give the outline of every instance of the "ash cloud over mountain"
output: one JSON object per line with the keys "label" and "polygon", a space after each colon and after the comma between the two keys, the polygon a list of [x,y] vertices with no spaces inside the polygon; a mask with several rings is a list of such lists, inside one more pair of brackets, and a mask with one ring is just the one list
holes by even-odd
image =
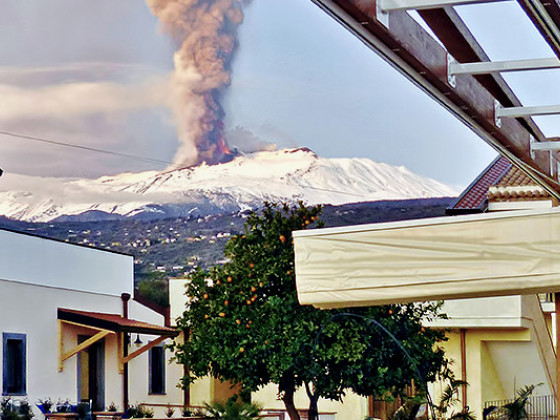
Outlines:
{"label": "ash cloud over mountain", "polygon": [[231,62],[238,47],[237,30],[244,18],[242,9],[248,1],[242,0],[146,0],[152,11],[160,19],[164,31],[169,33],[176,41],[178,48],[174,55],[175,70],[173,76],[173,109],[181,143],[174,157],[174,163],[178,165],[195,165],[205,162],[209,164],[219,163],[230,160],[232,155],[224,135],[224,122],[225,112],[221,102],[225,89],[231,84]]}
{"label": "ash cloud over mountain", "polygon": [[278,144],[264,140],[256,135],[255,133],[250,130],[240,126],[236,126],[235,128],[226,132],[226,135],[231,146],[244,153],[251,153],[261,151],[274,151],[278,149]]}

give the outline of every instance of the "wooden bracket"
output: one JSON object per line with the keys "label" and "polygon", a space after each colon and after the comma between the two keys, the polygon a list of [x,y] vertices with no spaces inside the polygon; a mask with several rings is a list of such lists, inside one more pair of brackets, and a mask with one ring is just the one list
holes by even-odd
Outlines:
{"label": "wooden bracket", "polygon": [[122,373],[124,372],[124,364],[125,364],[142,354],[164,341],[169,337],[165,336],[161,336],[141,347],[125,357],[123,356],[123,352],[119,348],[119,372]]}
{"label": "wooden bracket", "polygon": [[[83,350],[110,334],[114,334],[115,332],[86,325],[62,320],[58,320],[58,371],[62,373],[64,366],[63,362]],[[63,328],[63,324],[67,324],[96,330],[98,333],[81,343],[64,354]]]}

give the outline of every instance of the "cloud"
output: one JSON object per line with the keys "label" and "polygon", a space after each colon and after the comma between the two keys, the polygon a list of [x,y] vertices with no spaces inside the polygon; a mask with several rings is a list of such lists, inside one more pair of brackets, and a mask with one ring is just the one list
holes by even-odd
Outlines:
{"label": "cloud", "polygon": [[158,74],[165,75],[161,69],[147,65],[135,63],[103,62],[76,62],[64,63],[51,66],[33,67],[0,66],[0,79],[3,84],[24,87],[38,87],[79,81],[82,82],[95,82],[102,81],[123,83],[127,83],[144,80]]}
{"label": "cloud", "polygon": [[[0,98],[0,130],[67,143],[146,157],[169,162],[177,148],[176,131],[169,106],[170,84],[168,75],[152,75],[148,77],[139,77],[137,82],[119,82],[112,80],[94,80],[94,70],[87,70],[83,65],[69,65],[52,68],[29,68],[17,73],[16,68],[0,67]],[[40,174],[48,176],[68,176],[91,177],[130,170],[164,169],[139,160],[128,159],[114,155],[100,154],[0,135],[0,166],[9,171],[25,174]],[[113,70],[130,67],[100,63],[96,68],[103,69],[115,79]],[[79,80],[63,83],[64,78],[70,76],[92,80]],[[5,80],[13,82],[9,85]]]}
{"label": "cloud", "polygon": [[277,144],[261,139],[251,131],[241,126],[236,126],[234,129],[230,130],[226,133],[226,138],[230,146],[235,147],[242,152],[249,153],[260,151],[273,151],[278,149]]}
{"label": "cloud", "polygon": [[124,85],[111,82],[78,82],[47,86],[37,89],[32,89],[4,84],[0,85],[0,122],[4,123],[17,118],[44,118],[65,119],[100,113],[113,113],[126,112],[158,106],[164,106],[167,102],[167,84],[165,80],[156,79],[137,85]]}

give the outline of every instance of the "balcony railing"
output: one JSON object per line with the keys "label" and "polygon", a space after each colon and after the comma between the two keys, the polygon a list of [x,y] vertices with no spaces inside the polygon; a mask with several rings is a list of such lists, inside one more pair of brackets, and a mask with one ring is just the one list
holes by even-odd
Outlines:
{"label": "balcony railing", "polygon": [[[554,396],[536,396],[528,398],[526,409],[527,413],[527,420],[551,420],[557,418],[556,402]],[[489,413],[484,416],[484,420],[497,420],[503,417],[503,410],[496,410],[490,411],[490,407],[495,407],[500,408],[509,403],[513,402],[515,400],[512,399],[508,400],[487,401],[484,405],[484,413]]]}

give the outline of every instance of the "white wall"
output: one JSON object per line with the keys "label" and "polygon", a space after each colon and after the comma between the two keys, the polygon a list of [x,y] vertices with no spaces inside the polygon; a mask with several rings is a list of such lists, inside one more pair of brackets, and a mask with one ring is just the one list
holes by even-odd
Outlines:
{"label": "white wall", "polygon": [[176,319],[182,316],[185,310],[185,306],[187,302],[187,299],[185,295],[185,287],[188,280],[183,278],[175,278],[169,280],[169,289],[170,311],[170,317],[172,325],[176,325]]}
{"label": "white wall", "polygon": [[445,320],[441,319],[437,319],[428,323],[427,326],[439,328],[494,328],[498,327],[507,328],[521,328],[527,326],[522,313],[522,303],[521,296],[516,295],[514,296],[507,296],[483,298],[461,299],[448,300],[443,304],[442,312],[448,315],[449,319]]}
{"label": "white wall", "polygon": [[46,285],[50,286],[119,296],[124,292],[132,294],[133,290],[133,257],[126,255],[95,249],[8,231],[0,230],[0,279],[40,285]]}
{"label": "white wall", "polygon": [[[50,397],[54,401],[60,399],[77,400],[77,356],[73,357],[64,362],[64,372],[58,372],[58,330],[57,311],[58,307],[88,311],[122,314],[122,300],[117,297],[38,286],[0,280],[0,332],[21,333],[27,335],[27,394],[30,402],[34,403],[40,398]],[[122,400],[121,383],[111,372],[111,364],[106,362],[106,394],[112,394],[114,399]],[[77,345],[77,335],[86,332],[93,335],[96,331],[82,329],[75,327],[65,327],[63,339],[65,352]],[[116,340],[110,336],[106,338],[106,358],[110,353],[109,348],[116,348]]]}
{"label": "white wall", "polygon": [[[58,332],[57,309],[62,308],[118,314],[122,314],[122,301],[120,296],[115,296],[33,285],[11,281],[0,280],[0,333],[15,333],[26,334],[27,346],[27,399],[34,404],[40,399],[49,397],[55,402],[59,399],[77,401],[77,356],[73,356],[64,362],[64,372],[58,372]],[[176,387],[182,370],[178,367],[167,366],[167,394],[163,396],[153,396],[148,394],[148,356],[146,352],[129,363],[129,386],[130,402],[182,403],[182,391]],[[105,337],[105,401],[107,405],[113,401],[122,408],[122,375],[118,373],[117,342],[116,335],[112,334]],[[163,326],[163,316],[130,299],[129,304],[129,316],[135,319]],[[77,334],[96,334],[93,330],[65,324],[63,338],[65,352],[77,345]],[[145,343],[154,338],[146,335],[141,335],[141,339]],[[0,361],[2,358],[2,348],[0,344]],[[2,371],[0,367],[0,385],[2,380]],[[132,283],[132,276],[128,276],[128,282]],[[131,347],[130,352],[137,348]],[[168,358],[172,354],[167,352]]]}

